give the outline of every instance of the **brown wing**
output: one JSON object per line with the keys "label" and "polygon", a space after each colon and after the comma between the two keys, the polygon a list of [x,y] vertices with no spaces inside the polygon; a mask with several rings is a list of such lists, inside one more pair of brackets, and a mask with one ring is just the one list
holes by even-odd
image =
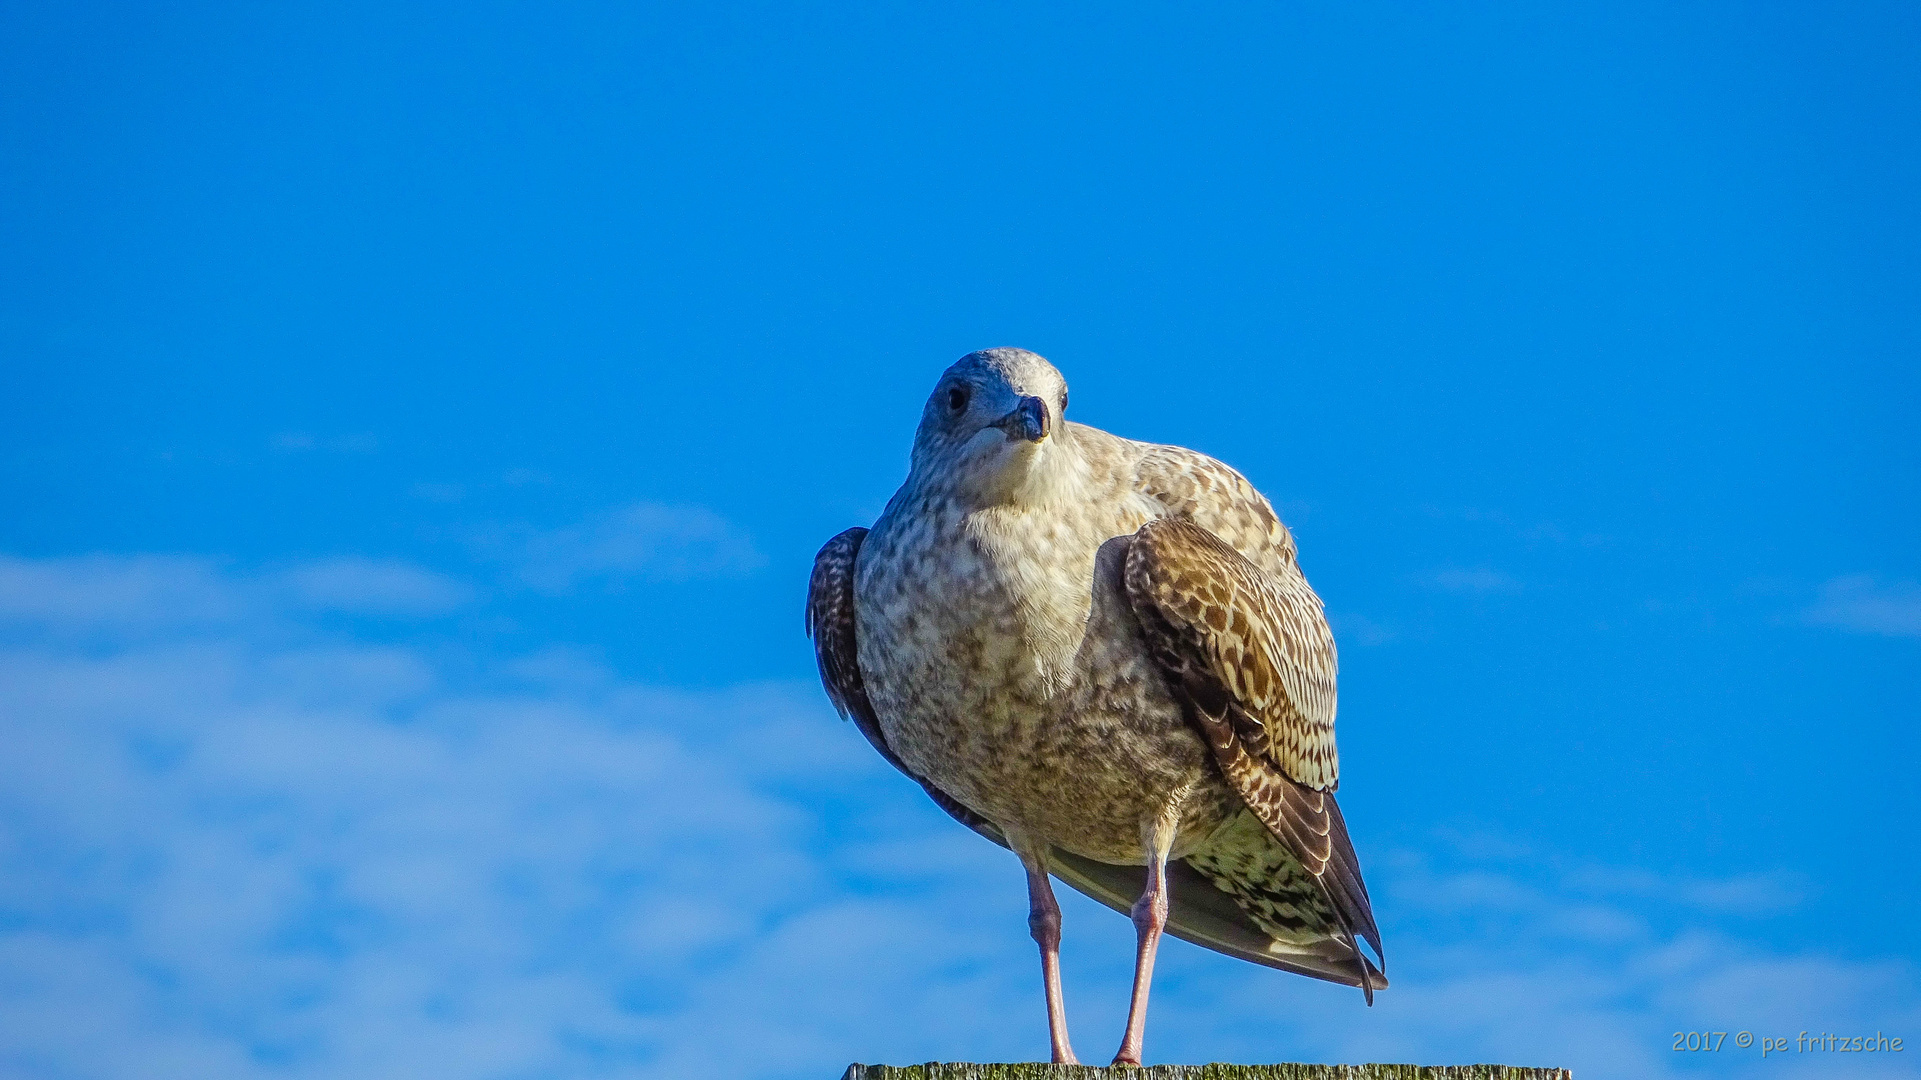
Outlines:
{"label": "brown wing", "polygon": [[1334,666],[1333,642],[1317,599],[1296,574],[1297,586],[1260,569],[1208,530],[1186,519],[1159,519],[1143,525],[1131,542],[1124,570],[1125,587],[1150,649],[1172,689],[1211,746],[1224,775],[1258,817],[1316,879],[1332,905],[1350,945],[1357,935],[1383,955],[1367,892],[1333,792],[1339,780],[1333,730]]}
{"label": "brown wing", "polygon": [[[1273,660],[1248,673],[1251,677],[1272,676],[1262,684],[1232,686],[1264,721],[1284,723],[1291,743],[1274,746],[1269,731],[1253,730],[1246,733],[1256,756],[1272,759],[1290,776],[1313,787],[1338,788],[1338,764],[1333,735],[1336,700],[1336,649],[1319,600],[1299,568],[1294,540],[1266,500],[1243,476],[1223,463],[1182,447],[1156,446],[1139,463],[1136,480],[1140,490],[1166,507],[1167,517],[1194,524],[1239,558],[1228,563],[1252,573],[1221,578],[1210,587],[1260,592],[1276,617],[1247,623],[1255,645]],[[1197,577],[1194,590],[1208,586]]]}
{"label": "brown wing", "polygon": [[937,805],[957,820],[1004,847],[1005,839],[994,825],[913,772],[889,747],[871,704],[858,663],[854,593],[854,572],[860,546],[869,530],[855,526],[835,536],[818,552],[810,579],[805,618],[807,632],[814,641],[818,668],[826,692],[842,717],[851,719],[877,752],[894,767],[920,785]]}

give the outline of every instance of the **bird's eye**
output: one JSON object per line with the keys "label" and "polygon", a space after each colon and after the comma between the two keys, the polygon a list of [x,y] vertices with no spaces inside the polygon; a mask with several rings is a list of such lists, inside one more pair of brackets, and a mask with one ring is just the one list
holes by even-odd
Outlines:
{"label": "bird's eye", "polygon": [[947,403],[950,411],[957,414],[964,410],[968,401],[968,390],[962,386],[956,386],[949,389],[947,397]]}
{"label": "bird's eye", "polygon": [[1064,415],[1067,410],[1069,397],[1065,390],[1061,400],[1060,409],[1060,413]]}

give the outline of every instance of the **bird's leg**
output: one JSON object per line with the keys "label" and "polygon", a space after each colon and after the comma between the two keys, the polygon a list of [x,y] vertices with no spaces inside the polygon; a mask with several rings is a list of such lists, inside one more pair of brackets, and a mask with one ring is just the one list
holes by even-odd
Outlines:
{"label": "bird's leg", "polygon": [[1045,991],[1051,1049],[1051,1061],[1056,1064],[1078,1064],[1069,1040],[1062,996],[1059,954],[1062,920],[1061,912],[1052,890],[1044,851],[1021,850],[1029,845],[1017,848],[1026,869],[1030,904],[1029,925],[1033,937],[1039,947]]}
{"label": "bird's leg", "polygon": [[1166,863],[1174,838],[1174,829],[1169,822],[1156,822],[1143,830],[1148,859],[1145,889],[1130,911],[1137,930],[1137,953],[1134,983],[1127,1024],[1122,1044],[1112,1064],[1137,1066],[1142,1063],[1144,1029],[1153,968],[1159,940],[1168,916]]}

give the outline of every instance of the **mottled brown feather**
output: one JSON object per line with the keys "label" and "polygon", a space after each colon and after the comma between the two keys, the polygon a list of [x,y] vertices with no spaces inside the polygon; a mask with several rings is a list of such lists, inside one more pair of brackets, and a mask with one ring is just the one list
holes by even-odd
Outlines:
{"label": "mottled brown feather", "polygon": [[841,716],[852,720],[873,748],[890,764],[920,785],[937,805],[956,820],[1003,846],[1007,846],[1001,832],[978,814],[908,768],[888,745],[872,706],[858,664],[853,577],[860,547],[869,530],[855,526],[833,537],[818,553],[810,579],[805,618],[807,632],[814,641],[818,668],[825,691]]}
{"label": "mottled brown feather", "polygon": [[1135,479],[1140,490],[1165,506],[1168,520],[1197,528],[1191,550],[1175,558],[1167,546],[1182,539],[1169,534],[1158,553],[1169,561],[1158,569],[1169,597],[1179,597],[1190,618],[1216,635],[1212,646],[1221,650],[1216,675],[1248,711],[1242,734],[1252,754],[1273,761],[1291,777],[1316,788],[1338,788],[1338,762],[1333,733],[1336,702],[1337,651],[1320,602],[1299,568],[1294,540],[1266,500],[1242,475],[1219,461],[1180,447],[1157,447],[1140,461]]}
{"label": "mottled brown feather", "polygon": [[1143,524],[1132,540],[1124,569],[1124,582],[1152,655],[1212,750],[1224,776],[1268,829],[1289,848],[1326,892],[1350,944],[1357,935],[1383,954],[1360,868],[1332,791],[1339,782],[1333,730],[1334,654],[1320,605],[1302,578],[1297,589],[1279,581],[1201,525],[1182,519],[1160,519]]}

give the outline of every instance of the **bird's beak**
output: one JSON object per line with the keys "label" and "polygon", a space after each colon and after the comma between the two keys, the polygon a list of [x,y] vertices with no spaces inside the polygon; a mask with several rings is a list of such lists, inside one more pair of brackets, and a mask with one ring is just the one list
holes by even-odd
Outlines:
{"label": "bird's beak", "polygon": [[1023,397],[1016,408],[996,422],[996,426],[1005,431],[1010,439],[1018,439],[1037,443],[1045,439],[1051,429],[1050,413],[1046,402],[1038,396]]}

